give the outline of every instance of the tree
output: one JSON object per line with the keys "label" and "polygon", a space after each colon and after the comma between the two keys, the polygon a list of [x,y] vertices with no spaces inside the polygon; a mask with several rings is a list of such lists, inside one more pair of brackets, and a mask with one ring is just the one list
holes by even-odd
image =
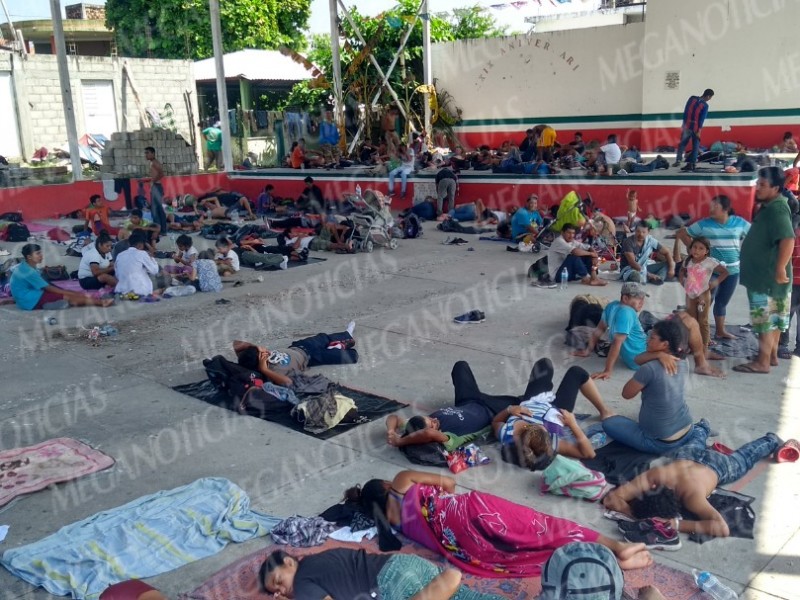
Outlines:
{"label": "tree", "polygon": [[[157,3],[150,0],[108,0],[106,4],[106,26],[115,31],[118,50],[122,55],[138,57],[200,59],[210,57],[213,53],[208,0],[161,0]],[[220,0],[220,12],[224,51],[229,52],[249,48],[273,49],[284,46],[298,50],[305,49],[305,39],[301,31],[307,28],[311,0]]]}

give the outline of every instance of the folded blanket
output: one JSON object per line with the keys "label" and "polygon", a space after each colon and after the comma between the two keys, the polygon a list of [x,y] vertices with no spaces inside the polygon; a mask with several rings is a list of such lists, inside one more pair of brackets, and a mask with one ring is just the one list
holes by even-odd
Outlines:
{"label": "folded blanket", "polygon": [[280,519],[254,512],[249,508],[249,499],[242,489],[224,478],[203,478],[189,485],[143,497],[120,507],[103,512],[67,526],[52,535],[37,542],[5,552],[0,563],[13,574],[34,585],[44,587],[50,594],[95,600],[107,586],[126,580],[148,578],[215,554],[231,542],[240,542],[267,535]]}

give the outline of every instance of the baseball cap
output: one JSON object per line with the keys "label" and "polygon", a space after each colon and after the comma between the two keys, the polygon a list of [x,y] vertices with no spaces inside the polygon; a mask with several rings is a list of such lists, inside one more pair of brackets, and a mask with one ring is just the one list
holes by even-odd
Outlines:
{"label": "baseball cap", "polygon": [[626,295],[636,297],[649,297],[649,294],[646,293],[645,288],[641,283],[635,282],[625,282],[622,287],[621,295]]}
{"label": "baseball cap", "polygon": [[565,600],[569,599],[592,600],[618,600],[622,598],[624,580],[622,572],[612,552],[606,547],[596,543],[580,542],[573,542],[556,550],[547,561],[542,572],[542,593],[539,600]]}

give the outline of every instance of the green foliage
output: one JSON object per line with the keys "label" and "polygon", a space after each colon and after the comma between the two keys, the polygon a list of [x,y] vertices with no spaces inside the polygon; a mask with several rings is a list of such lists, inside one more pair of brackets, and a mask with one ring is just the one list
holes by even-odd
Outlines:
{"label": "green foliage", "polygon": [[[367,45],[371,45],[371,52],[385,72],[391,62],[419,6],[419,0],[399,0],[396,7],[375,18],[363,16],[356,7],[351,9],[350,16],[362,34],[363,42],[346,17],[342,14],[340,29],[343,42],[340,49],[344,93],[357,103],[368,104],[380,87],[381,77],[364,50]],[[431,39],[434,43],[473,38],[501,36],[506,34],[485,9],[477,5],[469,8],[457,9],[451,13],[438,13],[430,15]],[[400,98],[406,112],[418,121],[423,111],[421,94],[413,94],[413,90],[423,81],[422,50],[422,18],[416,22],[400,61],[389,78],[390,84]],[[308,59],[322,69],[332,86],[332,52],[329,34],[313,36]],[[290,105],[315,111],[320,102],[320,95],[315,94],[306,81],[296,85],[292,91]],[[381,103],[393,102],[391,95],[383,90]]]}
{"label": "green foliage", "polygon": [[[106,26],[115,30],[120,55],[139,57],[201,59],[213,56],[208,0],[161,0],[157,3],[150,0],[109,0],[106,4]],[[224,51],[229,52],[249,48],[273,49],[283,45],[298,50],[305,49],[305,39],[301,31],[307,27],[311,0],[220,0],[220,12]]]}
{"label": "green foliage", "polygon": [[276,110],[284,110],[289,107],[297,108],[303,110],[309,110],[316,111],[322,106],[331,107],[331,89],[317,88],[312,87],[311,81],[303,81],[294,85],[289,93],[277,106]]}

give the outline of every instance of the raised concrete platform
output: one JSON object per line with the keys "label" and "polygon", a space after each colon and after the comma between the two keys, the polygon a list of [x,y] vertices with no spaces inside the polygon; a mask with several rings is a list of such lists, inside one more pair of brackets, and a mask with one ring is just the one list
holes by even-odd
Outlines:
{"label": "raised concrete platform", "polygon": [[[524,277],[532,256],[505,252],[504,244],[474,241],[467,247],[440,245],[445,236],[426,224],[423,238],[401,242],[398,250],[348,256],[325,254],[329,261],[287,271],[264,273],[265,281],[257,284],[254,271],[241,272],[242,288],[226,287],[227,307],[213,304],[221,295],[205,294],[153,304],[123,303],[109,310],[72,309],[58,314],[58,325],[44,327],[41,313],[23,313],[12,307],[0,307],[0,355],[4,372],[0,409],[0,447],[7,448],[60,436],[79,437],[118,459],[114,469],[26,497],[0,511],[0,523],[11,525],[3,550],[35,541],[67,524],[150,493],[212,475],[227,477],[247,490],[256,509],[277,515],[312,515],[339,500],[345,487],[376,476],[389,477],[410,465],[399,452],[386,446],[383,424],[374,422],[324,442],[287,431],[281,426],[217,409],[172,391],[170,386],[202,379],[201,358],[220,351],[231,356],[230,339],[242,338],[281,347],[300,337],[324,330],[337,330],[354,318],[361,360],[357,366],[315,369],[347,383],[413,404],[422,412],[453,402],[449,371],[456,360],[467,360],[486,391],[519,393],[532,363],[542,355],[553,358],[559,378],[574,361],[563,344],[566,307],[573,296],[590,290],[577,284],[564,291],[532,288]],[[656,560],[686,571],[697,566],[714,572],[747,599],[797,599],[797,566],[800,561],[800,466],[762,462],[736,489],[756,497],[756,540],[724,539],[697,545],[684,538],[680,551],[655,554]],[[736,446],[771,430],[786,438],[800,435],[800,359],[782,362],[769,377],[729,372],[736,360],[726,361],[727,381],[691,376],[686,393],[694,416],[709,418],[727,446]],[[537,475],[500,463],[496,448],[488,449],[495,463],[457,475],[462,490],[482,489],[585,523],[609,535],[619,536],[597,506],[539,494]],[[173,598],[194,588],[220,568],[269,543],[262,539],[241,545],[233,544],[217,555],[151,580]],[[605,400],[619,413],[635,417],[639,402],[621,400],[620,391],[631,373],[619,366],[611,380],[598,384]],[[646,308],[660,315],[669,312],[684,297],[676,283],[650,288]],[[52,598],[0,570],[0,595],[4,600]],[[119,327],[120,335],[92,348],[81,329],[110,319]],[[453,315],[476,307],[488,314],[485,324],[464,326],[452,323]],[[747,322],[746,297],[740,288],[729,307],[729,323]],[[52,246],[46,252],[73,269],[78,260],[63,256],[63,247]],[[601,358],[580,361],[590,372],[601,369]],[[620,285],[612,283],[600,293],[616,298]],[[591,407],[583,401],[577,409],[588,413]]]}

